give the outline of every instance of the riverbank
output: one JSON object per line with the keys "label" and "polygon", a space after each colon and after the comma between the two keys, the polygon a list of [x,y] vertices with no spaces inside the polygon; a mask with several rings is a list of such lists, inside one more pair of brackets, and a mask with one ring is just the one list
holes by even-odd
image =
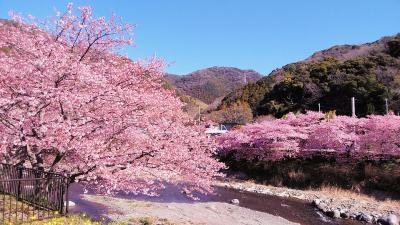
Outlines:
{"label": "riverbank", "polygon": [[370,223],[376,223],[389,224],[390,220],[397,225],[400,217],[400,201],[396,200],[385,199],[383,195],[381,199],[336,188],[327,187],[316,190],[300,190],[263,185],[248,181],[244,181],[233,179],[223,181],[219,181],[215,183],[215,186],[233,189],[255,193],[290,198],[300,199],[313,204],[322,212],[332,217],[336,218],[351,219],[358,220]]}
{"label": "riverbank", "polygon": [[[219,187],[215,187],[214,194],[198,196],[199,200],[195,200],[188,198],[178,189],[168,185],[165,190],[161,191],[159,196],[155,197],[126,194],[122,194],[112,197],[124,200],[134,200],[137,203],[141,203],[143,207],[153,203],[164,203],[163,206],[173,203],[183,206],[190,205],[195,205],[201,203],[225,203],[226,208],[233,199],[237,199],[239,204],[231,206],[245,208],[249,210],[268,214],[277,217],[283,218],[296,224],[307,225],[361,225],[360,222],[352,220],[345,220],[330,218],[315,210],[313,206],[305,201],[292,198],[286,198],[270,195],[260,194],[228,188]],[[125,204],[125,201],[120,202],[115,201],[116,206],[110,207],[107,201],[90,201],[90,196],[97,196],[93,193],[88,193],[84,194],[83,190],[77,185],[73,185],[70,192],[71,200],[77,204],[69,210],[73,214],[85,214],[93,219],[101,221],[113,221],[115,217],[111,218],[109,214],[114,214],[118,215],[121,208],[118,203]],[[135,220],[148,220],[153,222],[146,224],[166,224],[166,218],[159,218],[151,213],[142,215]],[[174,207],[173,214],[181,213],[180,207]],[[240,219],[232,223],[232,225],[243,224]],[[117,219],[122,222],[124,218],[130,218],[128,215]],[[230,212],[229,216],[237,217],[234,212]],[[268,225],[269,221],[267,220],[262,223]],[[131,220],[129,224],[138,224]],[[189,209],[188,213],[191,217],[192,213]],[[132,209],[138,205],[132,204]],[[255,224],[251,220],[249,225]],[[196,211],[195,207],[191,209]]]}
{"label": "riverbank", "polygon": [[227,203],[217,202],[210,202],[184,203],[166,203],[142,201],[94,195],[82,195],[85,200],[107,206],[108,210],[107,217],[114,221],[136,221],[141,218],[149,218],[155,220],[154,224],[188,224],[192,225],[197,224],[217,225],[224,224],[257,225],[294,225],[298,224],[289,221],[283,218],[266,213],[252,210]]}

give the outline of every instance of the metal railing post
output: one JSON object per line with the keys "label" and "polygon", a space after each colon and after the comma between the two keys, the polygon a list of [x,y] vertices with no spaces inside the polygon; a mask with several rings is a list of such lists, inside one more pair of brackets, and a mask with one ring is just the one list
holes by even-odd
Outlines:
{"label": "metal railing post", "polygon": [[67,214],[69,207],[69,193],[68,193],[71,176],[57,173],[52,173],[20,166],[5,164],[0,164],[0,193],[3,200],[0,204],[0,223],[13,220],[15,219],[17,223],[24,222],[24,218],[28,219],[34,217],[38,219],[48,218],[54,216],[57,211],[61,214]]}
{"label": "metal railing post", "polygon": [[70,176],[71,175],[67,174],[66,183],[66,190],[65,195],[66,193],[66,197],[65,202],[66,200],[65,214],[69,213],[68,212],[69,206],[69,188],[70,180]]}
{"label": "metal railing post", "polygon": [[20,179],[22,179],[22,167],[20,166],[17,167],[18,179],[18,184],[16,198],[18,202],[20,200],[21,188],[21,183]]}

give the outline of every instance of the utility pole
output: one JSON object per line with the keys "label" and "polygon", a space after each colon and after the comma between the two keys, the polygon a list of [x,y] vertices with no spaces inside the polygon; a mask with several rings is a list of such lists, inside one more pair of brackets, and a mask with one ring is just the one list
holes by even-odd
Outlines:
{"label": "utility pole", "polygon": [[201,109],[199,104],[198,106],[199,120],[199,125],[201,122]]}
{"label": "utility pole", "polygon": [[355,99],[353,96],[351,99],[351,105],[352,113],[352,117],[356,117],[355,110]]}
{"label": "utility pole", "polygon": [[389,99],[385,98],[385,104],[386,114],[388,114],[388,100]]}
{"label": "utility pole", "polygon": [[[201,123],[201,113],[200,102],[198,105],[198,114],[199,116],[198,121],[198,125],[202,124]],[[200,99],[200,93],[197,93],[197,99]]]}
{"label": "utility pole", "polygon": [[321,112],[320,103],[318,103],[318,112],[320,113]]}

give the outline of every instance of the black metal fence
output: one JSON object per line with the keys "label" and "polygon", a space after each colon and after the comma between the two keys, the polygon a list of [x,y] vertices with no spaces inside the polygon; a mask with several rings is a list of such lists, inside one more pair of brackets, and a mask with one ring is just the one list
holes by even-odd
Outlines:
{"label": "black metal fence", "polygon": [[58,215],[62,215],[68,213],[68,194],[69,178],[60,174],[46,172],[38,170],[5,164],[0,164],[0,222],[22,222],[48,218]]}

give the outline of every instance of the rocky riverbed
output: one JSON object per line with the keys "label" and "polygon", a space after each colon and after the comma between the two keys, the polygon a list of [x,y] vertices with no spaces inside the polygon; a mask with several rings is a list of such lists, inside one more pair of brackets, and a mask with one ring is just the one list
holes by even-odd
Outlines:
{"label": "rocky riverbed", "polygon": [[380,200],[360,194],[358,194],[333,188],[329,190],[300,190],[262,185],[238,180],[231,180],[227,181],[220,181],[215,183],[216,186],[229,188],[256,193],[291,198],[295,198],[306,201],[313,204],[317,209],[329,216],[334,218],[353,219],[369,223],[389,225],[399,225],[400,211],[400,201],[388,200]]}
{"label": "rocky riverbed", "polygon": [[190,225],[199,224],[216,225],[227,224],[250,225],[300,225],[297,223],[291,222],[283,218],[266,213],[252,210],[231,204],[219,202],[211,202],[185,203],[166,203],[143,201],[129,199],[125,199],[94,195],[83,195],[84,199],[88,201],[107,206],[108,210],[106,216],[114,221],[127,221],[131,222],[145,218],[151,218],[157,222],[153,224],[184,224]]}
{"label": "rocky riverbed", "polygon": [[[112,205],[104,196],[98,196],[93,193],[84,194],[84,190],[78,185],[72,185],[70,192],[70,199],[76,203],[70,210],[71,213],[84,213],[94,219],[100,220],[105,219],[108,221],[116,220],[120,220],[124,221],[129,220],[129,224],[143,224],[136,221],[143,220],[151,220],[153,224],[184,224],[189,221],[196,223],[202,221],[206,224],[211,221],[203,221],[212,215],[218,217],[221,210],[223,218],[210,223],[213,224],[244,224],[248,225],[261,224],[270,225],[276,221],[281,221],[284,217],[284,224],[319,225],[360,225],[360,222],[352,220],[345,220],[330,218],[317,211],[309,204],[306,201],[297,199],[280,197],[272,195],[259,194],[230,188],[216,187],[214,194],[197,196],[199,200],[190,199],[175,187],[169,186],[156,197],[126,194],[122,193],[113,197]],[[181,215],[181,207],[185,207],[187,214],[184,215],[184,221],[176,217]],[[139,209],[139,212],[147,209],[156,209],[136,214],[129,213],[133,210]],[[209,213],[210,207],[218,210]],[[126,205],[132,206],[132,208],[125,210]],[[244,216],[245,220],[240,218]],[[169,221],[172,223],[165,223]]]}

